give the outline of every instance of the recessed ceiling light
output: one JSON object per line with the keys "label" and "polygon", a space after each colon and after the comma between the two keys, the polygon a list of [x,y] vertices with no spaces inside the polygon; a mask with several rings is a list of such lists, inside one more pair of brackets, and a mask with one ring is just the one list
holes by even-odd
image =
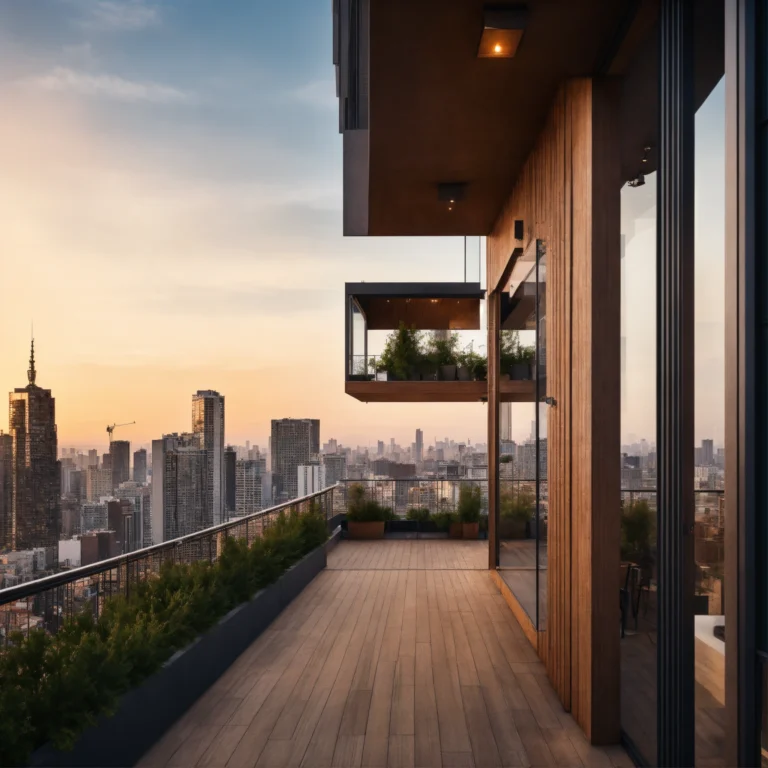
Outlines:
{"label": "recessed ceiling light", "polygon": [[477,56],[481,58],[510,58],[514,57],[522,38],[527,22],[528,11],[525,6],[500,7],[494,6],[487,6],[484,10],[483,30],[481,36]]}

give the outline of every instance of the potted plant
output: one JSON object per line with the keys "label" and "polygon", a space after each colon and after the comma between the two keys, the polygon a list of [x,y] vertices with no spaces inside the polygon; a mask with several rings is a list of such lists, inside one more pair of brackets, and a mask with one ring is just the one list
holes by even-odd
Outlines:
{"label": "potted plant", "polygon": [[451,381],[456,379],[457,367],[459,356],[458,348],[459,342],[458,334],[454,332],[445,337],[438,332],[432,331],[427,343],[426,356],[439,371],[441,380]]}
{"label": "potted plant", "polygon": [[641,499],[622,508],[621,517],[621,557],[623,561],[634,563],[642,568],[648,568],[652,566],[656,532],[656,517],[646,500]]}
{"label": "potted plant", "polygon": [[406,519],[421,522],[425,522],[429,521],[431,517],[429,509],[425,507],[416,507],[408,509]]}
{"label": "potted plant", "polygon": [[477,354],[472,363],[472,375],[474,380],[479,381],[487,380],[487,359]]}
{"label": "potted plant", "polygon": [[530,493],[526,491],[520,491],[516,494],[506,489],[500,493],[500,504],[499,539],[527,539],[530,522],[533,518],[534,500]]}
{"label": "potted plant", "polygon": [[452,520],[452,513],[445,511],[437,512],[431,515],[431,520],[434,524],[437,531],[443,533],[449,533]]}
{"label": "potted plant", "polygon": [[533,345],[529,346],[524,346],[518,345],[515,360],[511,367],[510,372],[512,380],[529,380],[534,378],[535,347]]}
{"label": "potted plant", "polygon": [[448,515],[449,523],[448,533],[450,539],[463,539],[463,525],[457,513],[444,513]]}
{"label": "potted plant", "polygon": [[384,537],[385,522],[391,515],[391,511],[372,499],[367,498],[366,489],[360,484],[353,484],[349,490],[347,509],[347,531],[351,539],[380,539]]}
{"label": "potted plant", "polygon": [[460,489],[459,495],[458,510],[459,518],[462,524],[462,535],[464,539],[477,539],[479,532],[479,524],[482,501],[481,491],[479,486],[463,484]]}
{"label": "potted plant", "polygon": [[458,354],[457,359],[457,378],[461,381],[467,381],[471,380],[477,360],[481,357],[474,353],[471,342],[469,347]]}
{"label": "potted plant", "polygon": [[399,328],[388,335],[383,352],[380,356],[377,369],[386,370],[389,380],[416,380],[420,379],[419,368],[423,358],[422,347],[422,335],[414,328],[409,328],[405,323],[401,322]]}

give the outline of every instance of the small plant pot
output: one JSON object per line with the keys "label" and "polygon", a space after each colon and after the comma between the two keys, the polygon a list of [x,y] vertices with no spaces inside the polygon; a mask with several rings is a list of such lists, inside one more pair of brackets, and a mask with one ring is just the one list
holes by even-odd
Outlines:
{"label": "small plant pot", "polygon": [[458,380],[463,381],[470,381],[470,368],[463,366],[459,366],[457,369],[457,376]]}
{"label": "small plant pot", "polygon": [[512,380],[520,381],[521,380],[529,380],[532,378],[532,374],[531,370],[532,366],[528,363],[513,363],[510,368],[510,375]]}
{"label": "small plant pot", "polygon": [[367,522],[347,521],[347,529],[350,539],[357,540],[366,540],[381,539],[384,537],[385,521]]}
{"label": "small plant pot", "polygon": [[456,379],[457,365],[441,365],[440,368],[440,376],[441,380],[446,381],[453,381]]}
{"label": "small plant pot", "polygon": [[477,540],[479,536],[479,522],[469,523],[461,523],[462,527],[462,538],[466,540]]}
{"label": "small plant pot", "polygon": [[448,534],[450,539],[463,539],[463,524],[459,522],[451,522],[449,528]]}

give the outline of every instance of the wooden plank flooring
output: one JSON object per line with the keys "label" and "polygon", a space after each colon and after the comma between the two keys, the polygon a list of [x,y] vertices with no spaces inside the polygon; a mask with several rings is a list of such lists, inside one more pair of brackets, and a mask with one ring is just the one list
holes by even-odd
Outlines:
{"label": "wooden plank flooring", "polygon": [[592,749],[571,717],[562,709],[541,664],[481,563],[487,556],[487,543],[425,540],[343,542],[329,555],[329,565],[140,762],[142,766],[308,767],[399,766],[418,768],[461,766],[632,766],[621,748]]}

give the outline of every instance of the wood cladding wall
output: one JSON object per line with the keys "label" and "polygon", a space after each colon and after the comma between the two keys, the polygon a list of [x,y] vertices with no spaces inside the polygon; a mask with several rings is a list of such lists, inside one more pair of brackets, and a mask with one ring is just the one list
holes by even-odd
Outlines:
{"label": "wood cladding wall", "polygon": [[[547,247],[547,394],[556,400],[548,414],[548,619],[538,645],[550,678],[564,706],[571,711],[593,743],[612,743],[619,739],[619,670],[620,346],[620,165],[615,121],[617,105],[614,83],[585,78],[569,81],[559,89],[542,132],[488,239],[487,260],[488,286],[497,285],[515,248],[525,247],[533,239],[544,239]],[[514,239],[514,220],[524,220],[524,243]]]}

